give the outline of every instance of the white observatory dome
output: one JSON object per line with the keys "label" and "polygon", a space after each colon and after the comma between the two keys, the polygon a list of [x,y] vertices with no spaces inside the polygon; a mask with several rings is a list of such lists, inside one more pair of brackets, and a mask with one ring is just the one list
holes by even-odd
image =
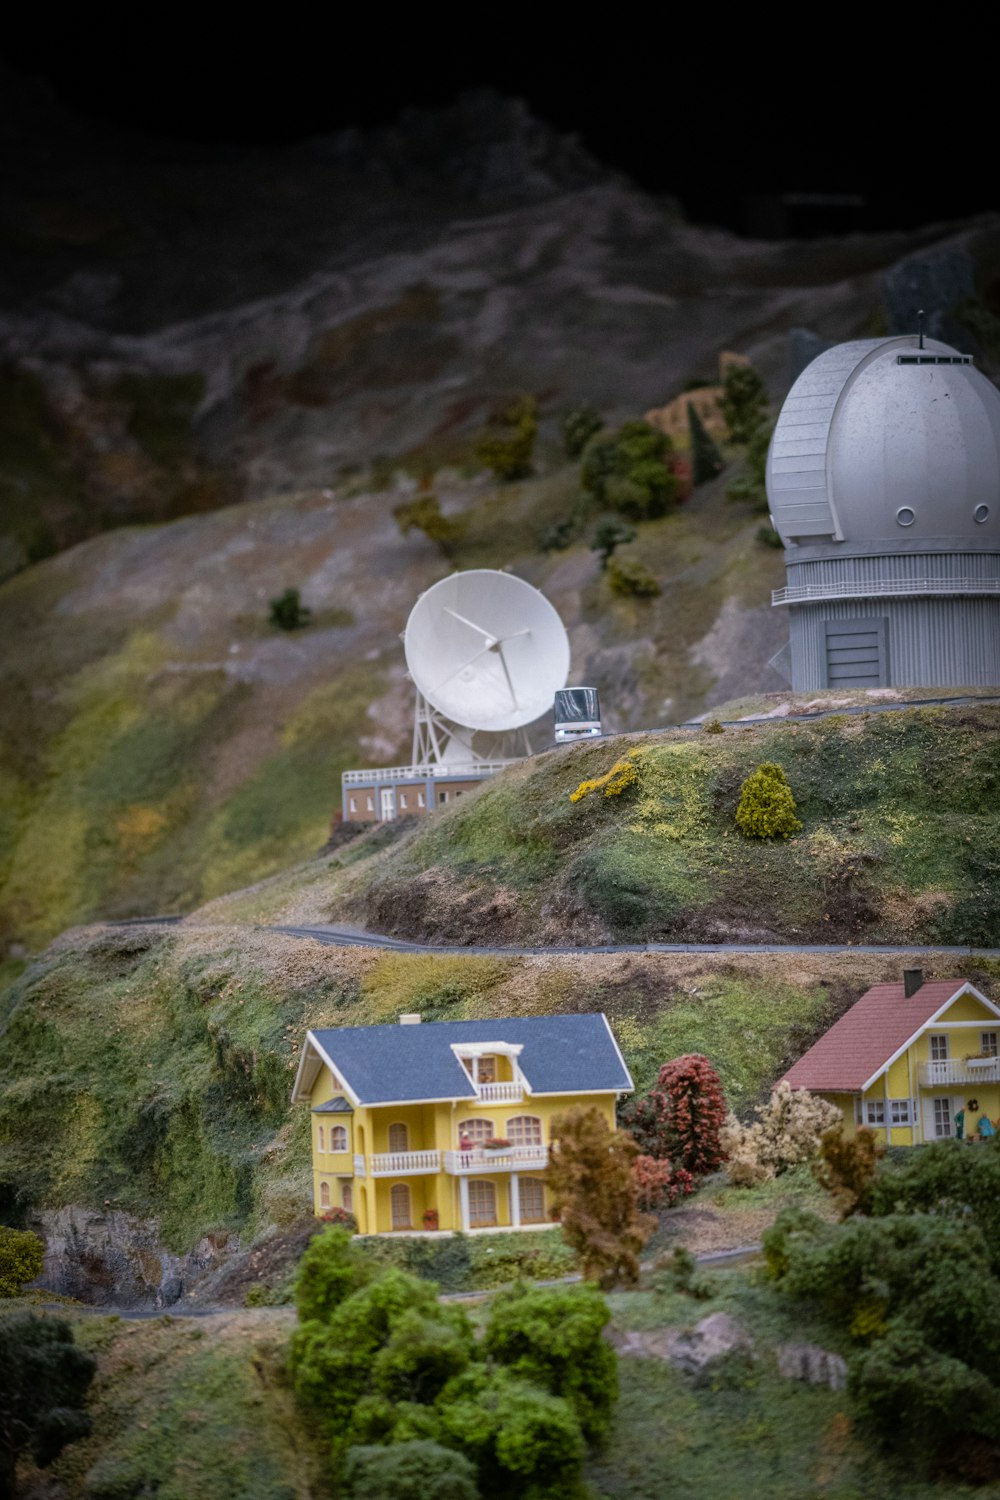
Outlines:
{"label": "white observatory dome", "polygon": [[767,462],[767,490],[773,521],[786,546],[854,551],[890,552],[920,550],[1000,551],[1000,393],[967,356],[938,341],[911,336],[860,341],[837,346],[814,359],[792,387],[776,425]]}

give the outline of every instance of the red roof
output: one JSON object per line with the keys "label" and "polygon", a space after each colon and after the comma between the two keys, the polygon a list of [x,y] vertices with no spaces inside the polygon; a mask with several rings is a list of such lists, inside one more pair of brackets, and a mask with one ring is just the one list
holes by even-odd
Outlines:
{"label": "red roof", "polygon": [[949,979],[925,982],[911,997],[906,998],[902,982],[877,984],[867,991],[788,1071],[780,1081],[812,1091],[859,1092],[932,1016],[966,985],[966,980]]}

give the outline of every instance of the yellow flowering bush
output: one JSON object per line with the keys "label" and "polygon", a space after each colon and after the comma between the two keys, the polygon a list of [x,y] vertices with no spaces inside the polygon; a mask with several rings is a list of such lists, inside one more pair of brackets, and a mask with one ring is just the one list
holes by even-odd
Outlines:
{"label": "yellow flowering bush", "polygon": [[606,798],[619,796],[625,791],[638,783],[638,770],[631,760],[618,760],[613,767],[601,777],[583,780],[570,795],[570,801],[576,803],[591,793],[600,790]]}

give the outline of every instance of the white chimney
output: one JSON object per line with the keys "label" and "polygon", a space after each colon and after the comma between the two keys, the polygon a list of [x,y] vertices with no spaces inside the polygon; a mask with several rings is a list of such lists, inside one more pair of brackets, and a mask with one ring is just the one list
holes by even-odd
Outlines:
{"label": "white chimney", "polygon": [[417,1025],[421,1023],[421,1017],[420,1013],[406,1013],[399,1016],[399,1024],[404,1025]]}

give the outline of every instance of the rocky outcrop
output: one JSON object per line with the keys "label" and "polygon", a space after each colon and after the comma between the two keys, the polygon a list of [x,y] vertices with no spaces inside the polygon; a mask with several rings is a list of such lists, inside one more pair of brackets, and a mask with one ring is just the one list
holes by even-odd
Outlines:
{"label": "rocky outcrop", "polygon": [[170,1307],[177,1303],[195,1281],[228,1259],[238,1248],[238,1240],[225,1233],[205,1236],[189,1253],[180,1256],[163,1248],[156,1219],[138,1219],[118,1210],[97,1211],[76,1205],[41,1213],[32,1227],[45,1238],[46,1250],[43,1273],[35,1285],[91,1305],[123,1307]]}

